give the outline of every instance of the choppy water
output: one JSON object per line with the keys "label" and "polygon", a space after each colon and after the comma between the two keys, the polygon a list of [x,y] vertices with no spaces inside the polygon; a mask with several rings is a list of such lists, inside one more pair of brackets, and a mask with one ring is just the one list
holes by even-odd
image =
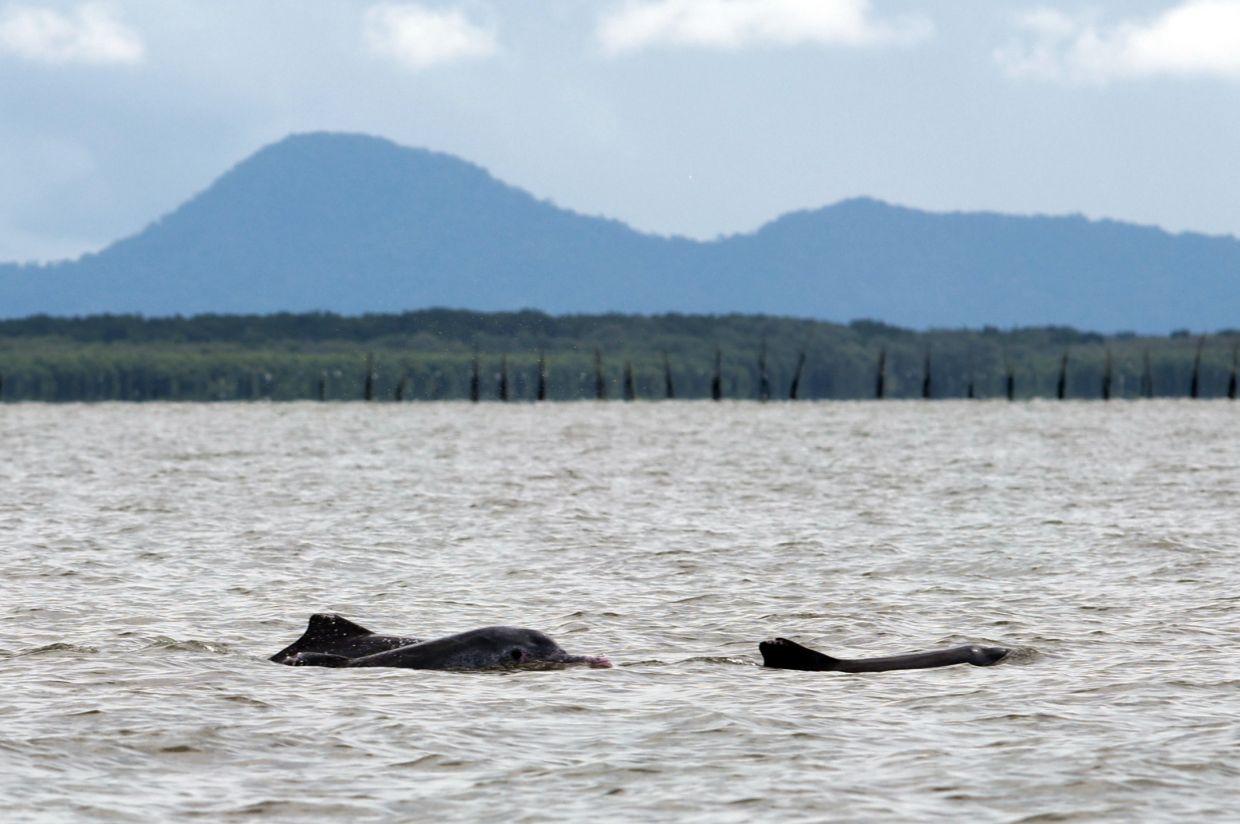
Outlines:
{"label": "choppy water", "polygon": [[[1235,819],[1240,782],[1240,406],[1222,401],[1109,403],[1001,402],[310,405],[7,405],[0,408],[0,813],[4,821],[250,819],[301,821],[856,820],[1095,821]],[[280,667],[264,659],[299,636],[311,611],[338,611],[380,632],[431,636],[499,622],[545,629],[571,652],[611,655],[616,669],[477,674]],[[860,675],[761,670],[755,643],[777,633],[843,656],[881,655],[976,640],[1018,650],[1002,665]]]}

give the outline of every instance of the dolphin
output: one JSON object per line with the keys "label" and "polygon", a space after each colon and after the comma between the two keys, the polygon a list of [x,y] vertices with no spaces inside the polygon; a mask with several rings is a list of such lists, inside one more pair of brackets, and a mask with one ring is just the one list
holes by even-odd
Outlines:
{"label": "dolphin", "polygon": [[484,627],[432,640],[377,635],[337,615],[313,615],[306,633],[292,645],[273,656],[271,660],[295,666],[356,667],[386,667],[445,670],[510,669],[516,668],[535,669],[557,668],[579,664],[603,668],[612,666],[606,657],[569,654],[547,635],[536,630],[503,626]]}
{"label": "dolphin", "polygon": [[380,635],[335,613],[318,613],[310,616],[307,628],[301,637],[268,660],[289,665],[294,657],[301,653],[327,654],[353,658],[418,643],[421,639],[413,637]]}
{"label": "dolphin", "polygon": [[764,667],[808,671],[830,671],[857,673],[940,667],[966,663],[978,666],[991,666],[1010,654],[1007,648],[967,645],[941,650],[865,659],[840,659],[824,654],[783,638],[775,638],[759,643]]}

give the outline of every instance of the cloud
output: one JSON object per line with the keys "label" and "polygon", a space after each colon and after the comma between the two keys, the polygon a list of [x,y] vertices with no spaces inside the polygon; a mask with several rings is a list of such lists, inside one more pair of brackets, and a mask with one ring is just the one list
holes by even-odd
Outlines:
{"label": "cloud", "polygon": [[934,29],[928,18],[906,17],[884,22],[872,18],[868,0],[626,0],[622,7],[601,19],[596,35],[605,53],[615,55],[661,45],[730,50],[756,46],[834,45],[857,46],[912,42],[929,36]]}
{"label": "cloud", "polygon": [[1102,84],[1117,80],[1164,76],[1198,76],[1240,81],[1240,0],[1187,0],[1149,20],[1122,22],[1105,28],[1089,17],[1070,16],[1050,9],[1038,9],[1019,16],[1016,24],[1024,33],[1024,39],[994,53],[997,61],[1010,76]]}
{"label": "cloud", "polygon": [[418,71],[438,65],[470,59],[487,58],[499,50],[494,31],[471,21],[460,10],[436,10],[410,4],[381,4],[367,10],[364,23],[367,42],[373,52],[397,62],[411,70]]}
{"label": "cloud", "polygon": [[0,54],[10,54],[24,59],[51,64],[132,64],[141,62],[144,56],[144,46],[140,37],[116,18],[107,6],[97,3],[83,3],[68,13],[42,7],[27,5],[9,5],[0,12]]}

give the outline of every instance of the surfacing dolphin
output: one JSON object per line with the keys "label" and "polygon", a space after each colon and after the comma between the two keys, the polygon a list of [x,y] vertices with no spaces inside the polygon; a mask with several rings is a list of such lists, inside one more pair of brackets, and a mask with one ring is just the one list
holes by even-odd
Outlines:
{"label": "surfacing dolphin", "polygon": [[357,667],[389,667],[444,670],[510,669],[515,668],[541,669],[580,665],[605,668],[612,665],[606,657],[569,654],[547,635],[536,630],[502,626],[485,627],[433,640],[426,640],[378,635],[338,616],[317,615],[312,617],[306,633],[292,645],[274,656],[272,660],[294,666]]}
{"label": "surfacing dolphin", "polygon": [[865,659],[838,659],[783,638],[775,638],[758,644],[765,667],[809,671],[830,671],[857,673],[940,667],[966,663],[981,666],[994,665],[1009,654],[1008,648],[968,645],[941,650]]}

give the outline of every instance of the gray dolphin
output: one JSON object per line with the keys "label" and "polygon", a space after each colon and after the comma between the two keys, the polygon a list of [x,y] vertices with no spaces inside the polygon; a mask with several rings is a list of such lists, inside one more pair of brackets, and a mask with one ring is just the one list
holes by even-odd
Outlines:
{"label": "gray dolphin", "polygon": [[[338,616],[316,615],[311,618],[311,626],[297,642],[273,656],[272,660],[294,666],[357,667],[393,667],[415,669],[458,670],[530,668],[555,668],[579,664],[595,667],[611,667],[607,657],[569,654],[547,635],[536,630],[503,626],[485,627],[433,640],[408,639],[397,636],[379,636]],[[312,633],[316,627],[332,631]]]}
{"label": "gray dolphin", "polygon": [[981,666],[993,665],[1008,655],[1009,650],[1004,648],[970,645],[941,650],[865,659],[839,659],[811,649],[781,637],[760,642],[759,647],[765,667],[809,671],[832,671],[856,673],[939,667],[966,663]]}

